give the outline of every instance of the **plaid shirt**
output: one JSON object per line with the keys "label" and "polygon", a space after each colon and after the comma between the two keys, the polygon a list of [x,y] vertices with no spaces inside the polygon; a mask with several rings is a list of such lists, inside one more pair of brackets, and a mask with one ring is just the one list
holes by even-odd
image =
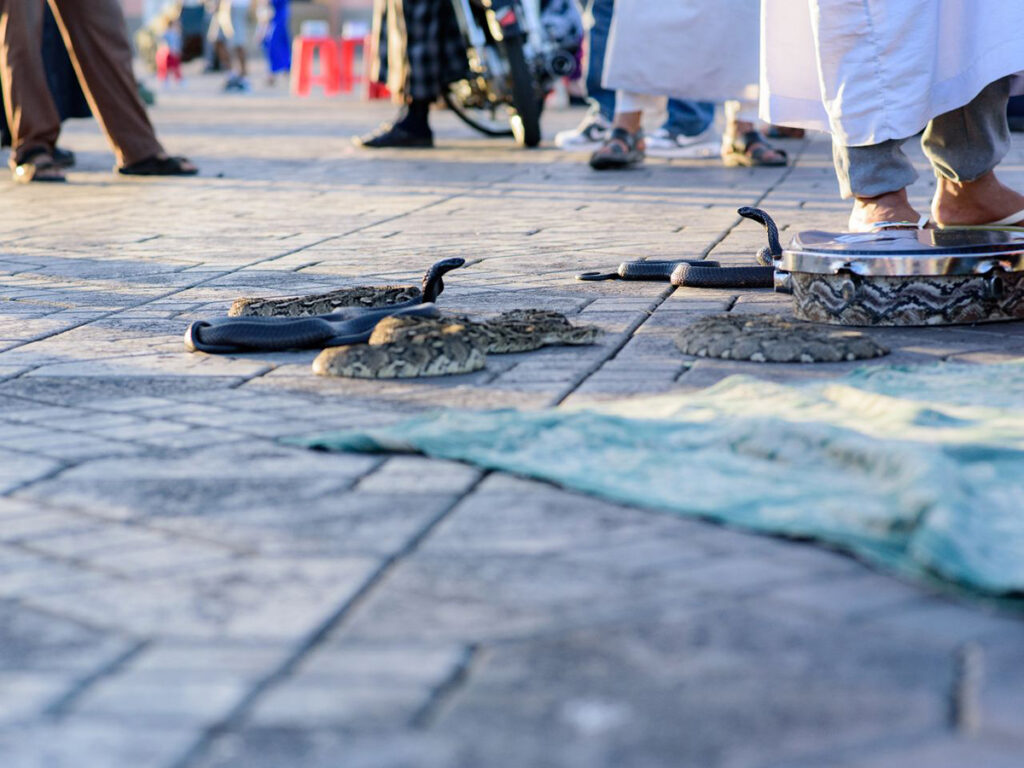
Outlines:
{"label": "plaid shirt", "polygon": [[450,83],[465,77],[467,69],[467,55],[450,0],[377,0],[375,26],[380,33],[381,44],[376,79],[385,82],[398,100],[421,99],[432,100],[444,93]]}

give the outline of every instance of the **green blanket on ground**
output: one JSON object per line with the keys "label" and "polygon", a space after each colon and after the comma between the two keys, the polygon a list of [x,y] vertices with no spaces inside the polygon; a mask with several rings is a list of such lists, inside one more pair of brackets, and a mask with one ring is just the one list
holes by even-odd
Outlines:
{"label": "green blanket on ground", "polygon": [[577,410],[565,408],[540,412],[448,410],[383,428],[328,434],[288,441],[305,446],[348,451],[411,451],[541,479],[610,500],[708,518],[755,530],[823,541],[905,574],[942,581],[991,595],[1024,595],[1024,360],[994,365],[946,364],[917,368],[867,367],[839,380],[783,385],[737,375],[699,393],[627,399]]}

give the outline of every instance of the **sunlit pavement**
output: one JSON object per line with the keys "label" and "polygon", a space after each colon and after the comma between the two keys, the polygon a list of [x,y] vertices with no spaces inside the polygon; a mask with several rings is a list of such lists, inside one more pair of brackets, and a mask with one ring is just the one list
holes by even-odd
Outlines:
{"label": "sunlit pavement", "polygon": [[[672,291],[660,283],[576,283],[574,273],[634,258],[695,257],[749,264],[764,235],[734,213],[739,205],[762,204],[789,230],[843,227],[848,207],[837,198],[827,141],[787,142],[793,169],[729,170],[712,160],[650,161],[639,171],[597,174],[584,156],[483,138],[440,112],[435,151],[360,152],[348,140],[391,114],[387,103],[288,98],[281,89],[224,97],[212,79],[193,78],[183,91],[163,94],[152,114],[168,149],[201,165],[199,179],[125,180],[111,175],[112,157],[90,121],[68,126],[63,143],[81,158],[67,185],[0,186],[0,702],[0,765],[9,768],[413,767],[520,768],[1020,766],[1024,745],[1024,622],[928,593],[829,551],[595,500],[540,483],[426,458],[320,454],[282,446],[276,437],[335,428],[383,424],[434,406],[533,408],[701,388],[737,371],[784,380],[844,374],[857,364],[773,367],[685,358],[673,346],[673,333],[705,312],[786,311],[786,298],[767,291]],[[599,345],[492,358],[481,373],[441,380],[382,383],[313,377],[310,352],[211,357],[185,352],[181,337],[190,320],[218,315],[238,296],[309,293],[354,284],[414,283],[427,265],[444,256],[465,256],[470,266],[451,275],[441,305],[476,314],[520,307],[554,308],[609,331]],[[877,332],[898,364],[960,358],[982,364],[1024,355],[1024,330],[1018,325]],[[580,110],[547,115],[546,137],[580,119]],[[1007,180],[1024,187],[1020,143],[1008,161]],[[926,201],[931,181],[925,173],[912,194]]]}

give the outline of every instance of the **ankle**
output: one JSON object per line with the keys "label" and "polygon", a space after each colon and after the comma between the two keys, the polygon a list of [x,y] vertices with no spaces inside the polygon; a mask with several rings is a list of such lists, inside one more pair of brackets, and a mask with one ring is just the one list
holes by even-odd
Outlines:
{"label": "ankle", "polygon": [[631,134],[636,134],[640,132],[642,125],[642,112],[630,112],[628,113],[616,113],[615,117],[612,125],[613,129],[621,129]]}
{"label": "ankle", "polygon": [[407,104],[396,120],[395,124],[416,135],[426,135],[431,132],[429,121],[430,100],[420,99],[414,99]]}
{"label": "ankle", "polygon": [[899,222],[918,223],[920,215],[910,203],[905,189],[872,197],[855,197],[853,209],[850,216],[850,230],[855,231],[867,229],[873,224],[883,222]]}

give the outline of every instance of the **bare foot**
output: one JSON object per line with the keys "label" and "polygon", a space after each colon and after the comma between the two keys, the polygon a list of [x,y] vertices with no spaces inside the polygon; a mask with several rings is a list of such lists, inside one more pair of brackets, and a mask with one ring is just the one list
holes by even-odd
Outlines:
{"label": "bare foot", "polygon": [[[1024,212],[1024,196],[1001,183],[992,171],[972,182],[955,182],[939,178],[932,204],[932,218],[940,226],[985,225]],[[1008,225],[1024,226],[1024,215],[1020,215]]]}
{"label": "bare foot", "polygon": [[870,232],[876,229],[875,224],[886,222],[898,222],[910,225],[916,225],[921,218],[919,213],[910,205],[906,189],[895,192],[889,193],[873,198],[855,198],[854,208],[850,215],[848,228],[850,232]]}

